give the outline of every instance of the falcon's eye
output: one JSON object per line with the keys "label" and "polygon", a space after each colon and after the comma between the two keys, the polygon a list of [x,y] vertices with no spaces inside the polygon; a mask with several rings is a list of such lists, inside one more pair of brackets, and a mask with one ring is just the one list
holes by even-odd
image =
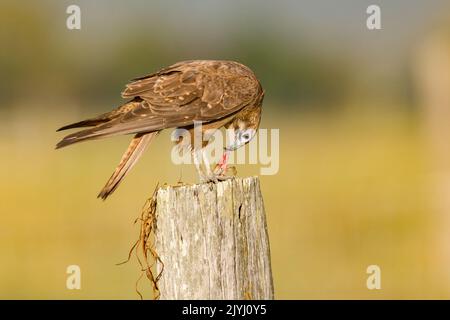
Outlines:
{"label": "falcon's eye", "polygon": [[249,133],[245,133],[242,135],[242,139],[246,141],[250,139],[250,134]]}

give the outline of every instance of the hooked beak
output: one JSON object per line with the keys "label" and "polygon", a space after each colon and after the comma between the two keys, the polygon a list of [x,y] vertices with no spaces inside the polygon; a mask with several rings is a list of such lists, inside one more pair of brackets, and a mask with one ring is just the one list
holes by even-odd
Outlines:
{"label": "hooked beak", "polygon": [[239,130],[238,131],[234,130],[235,131],[227,131],[228,136],[229,140],[228,141],[229,145],[225,146],[224,149],[224,150],[229,151],[233,151],[237,149],[242,146],[242,141],[240,141],[240,137]]}
{"label": "hooked beak", "polygon": [[237,141],[234,142],[234,143],[228,146],[224,147],[224,150],[229,151],[233,151],[239,148],[239,145]]}

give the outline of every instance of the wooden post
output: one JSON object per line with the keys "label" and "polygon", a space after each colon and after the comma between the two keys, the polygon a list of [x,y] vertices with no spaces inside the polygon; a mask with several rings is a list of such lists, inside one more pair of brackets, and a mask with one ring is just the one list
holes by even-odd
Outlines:
{"label": "wooden post", "polygon": [[[274,299],[269,244],[264,207],[258,177],[230,179],[216,184],[211,183],[174,187],[161,187],[157,194],[155,241],[155,248],[165,268],[158,282],[161,299]],[[157,263],[157,272],[161,272],[162,264]]]}

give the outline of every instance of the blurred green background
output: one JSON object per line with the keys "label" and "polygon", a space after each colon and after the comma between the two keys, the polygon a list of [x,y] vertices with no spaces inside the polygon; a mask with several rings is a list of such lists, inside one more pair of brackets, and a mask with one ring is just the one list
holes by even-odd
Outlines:
{"label": "blurred green background", "polygon": [[[76,145],[56,152],[53,145],[64,135],[54,132],[57,127],[112,109],[122,103],[120,92],[129,79],[149,73],[180,60],[195,59],[223,59],[240,61],[252,68],[260,79],[266,91],[261,128],[280,128],[280,169],[277,175],[260,177],[267,212],[276,299],[313,299],[450,298],[450,76],[450,5],[448,1],[378,0],[382,13],[382,30],[370,31],[366,28],[366,9],[373,1],[199,1],[1,1],[0,8],[0,144],[2,153],[0,175],[0,298],[136,299],[135,282],[140,273],[136,260],[120,267],[139,231],[133,223],[157,182],[196,181],[192,166],[174,166],[170,160],[171,145],[168,134],[161,135],[113,196],[104,203],[95,197],[115,167],[128,143],[129,136]],[[66,267],[72,264],[80,265],[82,274],[82,290],[66,290]],[[67,30],[65,10],[71,3],[81,6],[82,30]],[[368,290],[366,268],[373,264],[381,266],[382,290]],[[240,176],[258,174],[259,165],[240,165],[237,170]],[[150,298],[150,285],[144,281],[139,285],[145,297]]]}

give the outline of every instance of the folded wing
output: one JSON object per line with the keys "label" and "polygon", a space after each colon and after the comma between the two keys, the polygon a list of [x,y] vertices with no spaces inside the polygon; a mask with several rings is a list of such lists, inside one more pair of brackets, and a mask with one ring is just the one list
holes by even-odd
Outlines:
{"label": "folded wing", "polygon": [[92,124],[92,128],[80,131],[67,136],[57,144],[57,149],[81,141],[101,138],[119,134],[130,134],[147,133],[173,127],[182,127],[191,125],[196,121],[209,122],[218,120],[236,113],[244,107],[255,102],[261,93],[261,87],[251,71],[247,68],[237,63],[224,61],[189,61],[179,63],[153,74],[137,79],[126,86],[122,96],[133,100],[108,114],[102,115],[101,121],[86,120],[62,128],[72,128],[78,124],[85,126]]}

